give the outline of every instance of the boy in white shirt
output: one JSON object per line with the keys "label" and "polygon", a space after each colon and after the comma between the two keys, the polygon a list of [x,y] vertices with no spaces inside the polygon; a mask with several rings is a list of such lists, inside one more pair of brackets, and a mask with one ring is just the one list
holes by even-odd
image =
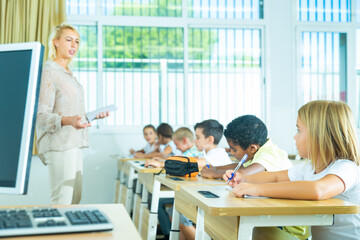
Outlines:
{"label": "boy in white shirt", "polygon": [[224,148],[218,147],[218,145],[222,137],[223,133],[223,127],[218,121],[211,119],[201,122],[196,124],[194,128],[196,137],[195,142],[198,151],[205,151],[206,155],[199,158],[198,162],[199,168],[203,168],[206,164],[206,162],[213,167],[226,165],[232,163],[227,153]]}

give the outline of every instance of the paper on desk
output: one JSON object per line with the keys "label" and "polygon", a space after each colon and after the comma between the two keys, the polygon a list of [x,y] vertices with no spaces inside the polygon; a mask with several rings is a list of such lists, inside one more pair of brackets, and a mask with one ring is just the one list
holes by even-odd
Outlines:
{"label": "paper on desk", "polygon": [[110,106],[103,107],[91,112],[88,112],[86,115],[87,121],[90,122],[95,119],[97,115],[103,112],[109,111],[109,112],[118,110],[116,109],[118,108],[114,105],[108,105]]}
{"label": "paper on desk", "polygon": [[[256,197],[258,196],[244,195],[244,198],[269,198],[267,197],[262,197],[260,196]],[[226,187],[225,185],[225,189],[231,191],[233,190],[233,188],[227,185]]]}

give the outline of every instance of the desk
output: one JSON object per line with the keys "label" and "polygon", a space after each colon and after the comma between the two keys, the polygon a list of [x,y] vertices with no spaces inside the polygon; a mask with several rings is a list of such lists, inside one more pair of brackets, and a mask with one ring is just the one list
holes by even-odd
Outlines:
{"label": "desk", "polygon": [[[158,204],[159,200],[164,194],[164,190],[160,189],[161,185],[168,187],[171,192],[175,191],[179,191],[182,186],[210,185],[227,185],[223,180],[209,179],[204,178],[200,177],[191,177],[193,178],[185,177],[176,177],[172,176],[160,175],[161,176],[156,176],[154,184],[153,192],[158,192],[158,194],[153,194],[152,203],[156,204],[155,206],[151,205],[151,212],[150,216],[157,220]],[[170,235],[170,239],[179,239],[179,223],[180,213],[175,209],[182,209],[179,211],[186,211],[186,216],[192,221],[196,223],[196,208],[188,207],[192,205],[188,203],[182,204],[178,204],[177,206],[175,201],[174,201],[172,221],[172,225]],[[154,219],[149,219],[149,234],[156,235],[156,229],[157,225]],[[176,180],[174,179],[182,179],[182,181]],[[149,239],[154,239],[153,237]]]}
{"label": "desk", "polygon": [[[148,201],[148,194],[149,192],[157,195],[157,193],[153,193],[154,178],[154,174],[159,173],[163,168],[155,168],[149,167],[147,168],[143,166],[144,162],[137,162],[133,161],[127,163],[130,167],[130,173],[129,175],[136,172],[138,176],[138,179],[136,187],[135,195],[132,203],[134,207],[132,218],[135,225],[138,229],[143,239],[149,239],[148,228],[151,217],[151,214],[147,207]],[[141,201],[139,196],[142,190]],[[157,225],[157,217],[156,221],[155,225]],[[156,235],[156,227],[155,229],[155,237]]]}
{"label": "desk", "polygon": [[127,193],[124,191],[123,186],[125,186],[126,180],[126,174],[128,174],[128,169],[124,169],[125,163],[125,162],[130,161],[146,161],[150,159],[146,158],[132,158],[124,157],[120,155],[110,155],[110,157],[116,160],[117,160],[117,177],[115,180],[115,190],[114,203],[121,203],[125,204],[126,195],[125,197],[123,193],[123,192]]}
{"label": "desk", "polygon": [[[143,164],[148,159],[130,159],[124,158],[120,160],[118,160],[118,178],[116,186],[120,194],[118,194],[118,199],[120,199],[120,203],[123,203],[129,215],[131,214],[133,197],[133,182],[137,177],[137,173],[136,173],[134,168],[129,164],[135,162],[133,163]],[[117,190],[114,191],[117,192]]]}
{"label": "desk", "polygon": [[[54,207],[72,207],[76,208],[80,206],[88,207],[92,206],[96,207],[100,210],[106,214],[111,221],[114,227],[112,231],[95,232],[83,233],[60,234],[52,235],[39,235],[18,237],[4,238],[0,238],[3,239],[16,240],[20,239],[23,240],[54,239],[58,240],[62,239],[83,240],[90,240],[94,239],[99,240],[113,240],[122,239],[141,240],[140,236],[133,224],[123,205],[121,204],[97,204],[95,205],[81,205],[51,206]],[[12,206],[16,208],[21,207],[33,207],[31,206]],[[43,205],[38,207],[44,207]]]}
{"label": "desk", "polygon": [[[175,192],[175,201],[185,199],[190,203],[198,207],[196,235],[196,239],[209,239],[208,233],[212,239],[252,239],[252,232],[254,227],[261,226],[278,226],[317,225],[333,225],[333,214],[355,214],[359,212],[359,206],[345,201],[333,198],[333,199],[318,201],[295,200],[262,198],[236,198],[230,191],[225,189],[224,186],[189,186],[185,187],[181,187],[181,191]],[[219,198],[206,198],[197,192],[200,191],[209,191],[221,197]]]}

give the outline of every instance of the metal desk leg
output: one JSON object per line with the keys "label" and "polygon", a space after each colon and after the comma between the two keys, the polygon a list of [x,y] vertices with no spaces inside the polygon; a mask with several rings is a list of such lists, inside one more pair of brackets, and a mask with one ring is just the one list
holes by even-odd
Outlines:
{"label": "metal desk leg", "polygon": [[158,207],[159,203],[160,191],[161,183],[155,179],[154,182],[152,195],[152,199],[150,213],[149,219],[148,234],[148,240],[152,240],[156,239],[157,226],[158,218]]}
{"label": "metal desk leg", "polygon": [[137,178],[137,174],[135,173],[135,169],[131,167],[130,166],[128,179],[127,186],[127,194],[126,198],[125,207],[129,215],[131,215],[132,206],[133,190],[133,180]]}
{"label": "metal desk leg", "polygon": [[195,239],[198,240],[211,240],[210,236],[205,232],[204,221],[204,211],[200,208],[198,207],[197,219],[196,226],[196,230]]}
{"label": "metal desk leg", "polygon": [[134,223],[135,217],[139,214],[139,210],[136,206],[137,199],[141,196],[139,196],[141,191],[141,185],[139,181],[137,181],[136,187],[136,191],[134,196],[133,207],[133,212],[132,219]]}
{"label": "metal desk leg", "polygon": [[176,202],[174,200],[173,209],[172,221],[170,235],[170,240],[178,240],[179,238],[179,231],[180,215],[178,211],[176,210],[175,206]]}
{"label": "metal desk leg", "polygon": [[139,228],[138,228],[140,233],[141,233],[142,225],[143,211],[143,207],[146,206],[147,206],[148,202],[148,192],[143,184],[142,189],[143,189],[142,192],[141,204],[140,209],[139,224]]}

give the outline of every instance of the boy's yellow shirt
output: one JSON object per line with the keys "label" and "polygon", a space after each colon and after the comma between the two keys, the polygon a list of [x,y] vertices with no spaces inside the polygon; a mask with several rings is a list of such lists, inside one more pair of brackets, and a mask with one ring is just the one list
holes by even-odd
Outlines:
{"label": "boy's yellow shirt", "polygon": [[269,139],[268,139],[266,143],[262,146],[257,151],[252,159],[244,163],[243,166],[246,167],[250,166],[252,164],[257,163],[263,166],[266,170],[267,171],[279,171],[286,170],[292,167],[292,164],[288,158],[288,154],[283,150],[282,150],[277,146]]}

